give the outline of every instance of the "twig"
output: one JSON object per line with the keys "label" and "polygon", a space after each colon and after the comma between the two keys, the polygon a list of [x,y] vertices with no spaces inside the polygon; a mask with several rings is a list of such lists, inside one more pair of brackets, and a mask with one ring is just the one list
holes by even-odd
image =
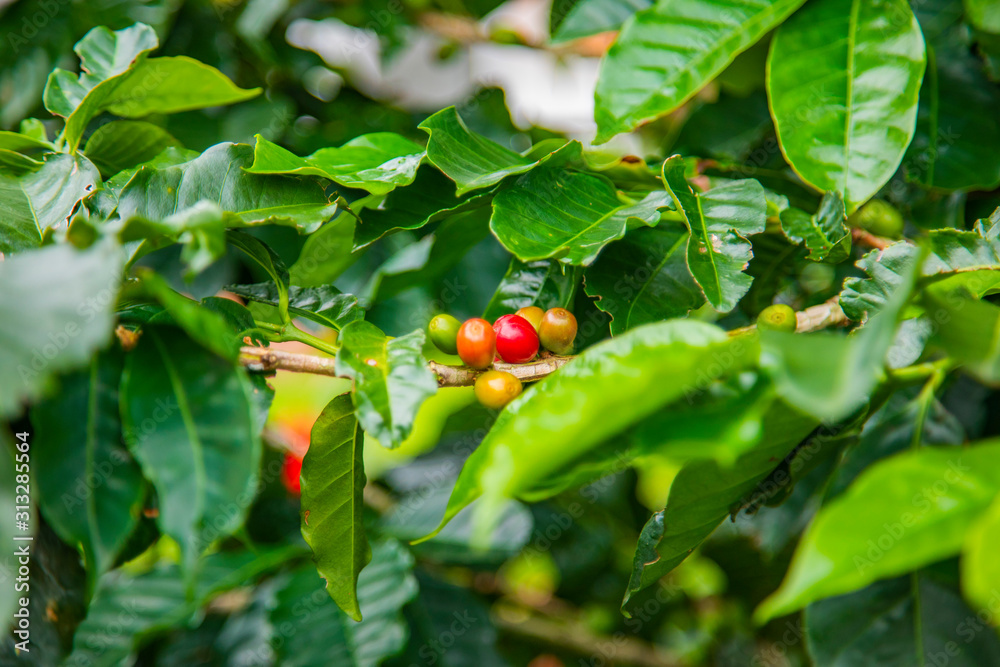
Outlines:
{"label": "twig", "polygon": [[593,659],[602,658],[602,663],[629,664],[644,667],[678,667],[681,663],[659,649],[639,639],[620,635],[610,636],[593,635],[582,623],[564,624],[520,608],[516,613],[494,613],[493,621],[500,629],[518,636],[532,639],[548,645],[570,650]]}
{"label": "twig", "polygon": [[[810,332],[833,327],[846,326],[851,322],[843,311],[839,304],[839,297],[834,297],[823,303],[812,306],[796,313],[796,333]],[[756,330],[756,324],[728,331],[730,336],[742,335]]]}
{"label": "twig", "polygon": [[895,242],[894,240],[877,236],[866,230],[859,228],[851,228],[852,241],[854,244],[868,247],[880,250],[884,250]]}
{"label": "twig", "polygon": [[[252,372],[270,372],[279,369],[334,377],[338,377],[333,358],[315,355],[289,352],[270,348],[244,346],[240,351],[240,363]],[[493,368],[511,373],[524,382],[537,381],[552,373],[573,359],[573,356],[550,356],[525,364],[517,364],[495,363]],[[437,375],[439,386],[448,387],[472,386],[481,371],[462,366],[450,366],[431,361],[428,366]]]}

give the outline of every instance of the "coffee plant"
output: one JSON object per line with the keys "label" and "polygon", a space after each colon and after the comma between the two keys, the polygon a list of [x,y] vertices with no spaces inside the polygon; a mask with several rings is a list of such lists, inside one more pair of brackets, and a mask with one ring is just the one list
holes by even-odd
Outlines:
{"label": "coffee plant", "polygon": [[[1000,124],[1000,8],[985,0],[554,0],[547,35],[527,30],[491,1],[26,0],[0,3],[0,612],[6,625],[1,665],[471,666],[674,665],[1000,666],[1000,394]],[[547,64],[515,67],[518,78],[594,70],[593,128],[555,131],[516,112],[509,81],[426,102],[478,53]],[[416,101],[399,92],[418,63],[443,69]]]}

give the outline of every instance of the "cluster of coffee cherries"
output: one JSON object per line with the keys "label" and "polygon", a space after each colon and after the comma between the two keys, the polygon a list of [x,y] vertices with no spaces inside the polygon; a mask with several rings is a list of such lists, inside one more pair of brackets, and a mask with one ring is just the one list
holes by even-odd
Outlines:
{"label": "cluster of coffee cherries", "polygon": [[554,308],[544,311],[535,305],[519,309],[516,313],[501,316],[492,325],[483,318],[471,318],[462,323],[451,315],[443,314],[435,316],[429,323],[428,331],[431,341],[442,351],[448,354],[457,354],[466,365],[472,368],[486,371],[478,376],[475,383],[475,393],[480,403],[489,408],[500,409],[521,393],[523,388],[520,380],[511,373],[490,368],[496,360],[511,364],[524,364],[535,358],[541,348],[560,355],[571,352],[577,331],[577,323],[574,315],[564,308]]}

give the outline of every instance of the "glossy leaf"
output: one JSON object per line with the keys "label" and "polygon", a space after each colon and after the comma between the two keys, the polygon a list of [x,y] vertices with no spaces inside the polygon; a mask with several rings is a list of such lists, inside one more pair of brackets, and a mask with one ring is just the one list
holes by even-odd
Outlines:
{"label": "glossy leaf", "polygon": [[217,538],[226,536],[241,527],[261,457],[261,445],[256,429],[249,381],[240,369],[200,347],[176,329],[152,325],[144,327],[138,347],[128,355],[122,385],[122,416],[127,445],[158,493],[159,511],[157,522],[161,530],[181,544],[185,572],[190,576],[200,553]]}
{"label": "glossy leaf", "polygon": [[614,215],[625,206],[618,198],[611,183],[600,176],[560,169],[538,168],[518,178],[512,187],[499,192],[494,199],[490,228],[499,241],[517,258],[526,262],[550,258],[569,264],[585,266],[592,263],[605,244],[624,236],[627,217]]}
{"label": "glossy leaf", "polygon": [[182,243],[181,258],[187,266],[186,276],[193,277],[224,256],[226,249],[226,223],[225,214],[217,204],[207,201],[201,201],[193,205],[159,220],[147,220],[142,218],[132,217],[118,226],[118,237],[131,251],[129,265],[133,264],[142,257],[172,242]]}
{"label": "glossy leaf", "polygon": [[[322,592],[322,583],[311,566],[295,570],[283,580],[270,616],[272,625],[277,628],[292,627],[296,631],[276,636],[272,643],[278,655],[278,663],[292,667],[325,667],[329,665],[343,665],[347,667],[376,667],[387,658],[400,652],[406,644],[409,635],[407,626],[402,616],[402,608],[416,597],[418,587],[412,572],[414,559],[405,548],[394,540],[384,540],[373,544],[371,564],[361,572],[358,582],[358,597],[364,618],[359,624],[352,621]],[[310,609],[309,613],[303,616],[303,609]]]}
{"label": "glossy leaf", "polygon": [[103,175],[107,177],[151,160],[168,147],[180,145],[176,139],[162,128],[149,122],[121,120],[111,122],[101,126],[90,135],[83,150],[87,156],[100,170]]}
{"label": "glossy leaf", "polygon": [[967,667],[990,664],[1000,660],[1000,641],[993,632],[974,632],[975,625],[969,622],[976,615],[952,589],[923,574],[914,573],[908,576],[877,582],[857,592],[809,605],[805,613],[805,627],[809,650],[816,664],[832,667],[900,667],[917,664],[932,664],[945,658],[950,666]]}
{"label": "glossy leaf", "polygon": [[257,134],[255,143],[253,165],[246,169],[249,173],[317,176],[328,179],[344,187],[363,189],[375,195],[386,194],[398,186],[406,186],[414,181],[419,166],[424,156],[424,151],[421,146],[397,134],[383,132],[364,135],[355,138],[338,148],[323,148],[304,158],[298,156]]}
{"label": "glossy leaf", "polygon": [[118,569],[101,578],[85,619],[74,634],[73,650],[64,664],[76,667],[115,667],[130,662],[130,657],[143,645],[169,628],[189,623],[199,609],[224,592],[236,588],[266,572],[274,569],[302,552],[298,545],[268,550],[255,554],[246,551],[217,553],[207,557],[202,561],[193,596],[188,596],[189,591],[181,572],[175,565],[163,565],[143,574],[131,576]]}
{"label": "glossy leaf", "polygon": [[774,403],[764,417],[759,444],[740,456],[732,466],[725,466],[713,460],[688,462],[678,473],[671,484],[664,509],[653,514],[641,532],[634,557],[632,574],[622,603],[623,612],[630,613],[632,599],[637,593],[650,586],[676,567],[733,512],[738,510],[757,487],[785,457],[819,425],[819,421],[800,412],[779,401]]}
{"label": "glossy leaf", "polygon": [[649,0],[579,0],[564,16],[556,28],[553,20],[554,29],[551,41],[557,44],[607,31],[618,30],[626,20],[638,11],[648,9],[653,3]]}
{"label": "glossy leaf", "polygon": [[343,213],[336,218],[308,236],[296,261],[289,267],[290,279],[293,284],[305,287],[314,287],[331,284],[348,268],[356,261],[359,255],[352,254],[356,227],[354,218],[348,214]]}
{"label": "glossy leaf", "polygon": [[595,119],[598,126],[597,143],[604,143],[617,134],[628,130],[677,108],[728,66],[738,54],[748,48],[797,9],[804,0],[670,0],[657,3],[626,21],[615,43],[602,61],[595,96]]}
{"label": "glossy leaf", "polygon": [[839,302],[844,312],[850,319],[860,322],[881,310],[894,292],[905,282],[905,277],[917,255],[917,249],[906,242],[892,244],[882,251],[874,250],[867,253],[856,262],[856,266],[867,274],[867,278],[849,277],[844,280],[844,288],[839,298]]}
{"label": "glossy leaf", "polygon": [[278,294],[278,308],[283,318],[288,309],[289,273],[282,259],[267,245],[255,237],[243,232],[229,231],[226,236],[228,243],[241,250],[246,257],[252,261],[254,265],[265,272],[275,284]]}
{"label": "glossy leaf", "polygon": [[366,481],[363,459],[364,435],[355,417],[350,396],[343,395],[335,398],[326,406],[312,427],[310,446],[303,460],[301,474],[302,536],[312,549],[318,570],[327,583],[327,591],[340,608],[355,621],[362,621],[357,595],[358,575],[368,563],[372,555],[363,524],[363,492]]}
{"label": "glossy leaf", "polygon": [[579,279],[579,271],[553,260],[541,260],[525,263],[513,257],[506,273],[486,308],[483,317],[492,322],[501,315],[515,312],[519,309],[530,306],[536,306],[546,310],[555,307],[567,308],[571,305]]}
{"label": "glossy leaf", "polygon": [[627,233],[624,239],[606,248],[585,274],[585,290],[588,295],[597,298],[595,306],[612,316],[611,335],[617,335],[642,324],[683,316],[704,303],[704,295],[689,272],[685,252],[689,242],[689,234],[684,227],[675,223],[662,222],[655,228],[640,228]]}
{"label": "glossy leaf", "polygon": [[[163,167],[145,166],[139,169],[122,190],[118,202],[117,215],[125,220],[136,216],[149,220],[161,220],[204,201],[214,202],[225,212],[228,226],[233,227],[273,224],[293,226],[305,233],[314,231],[333,217],[337,209],[336,203],[331,203],[319,184],[285,177],[245,173],[244,168],[252,164],[253,150],[249,145],[225,143],[215,145],[188,162]],[[219,174],[226,176],[221,188]]]}
{"label": "glossy leaf", "polygon": [[197,302],[174,291],[161,276],[147,270],[141,272],[142,289],[162,306],[164,311],[151,317],[149,321],[154,323],[178,325],[193,340],[199,343],[206,349],[230,361],[236,361],[241,341],[231,334],[231,330],[222,316],[203,307]]}
{"label": "glossy leaf", "polygon": [[48,522],[67,544],[81,547],[90,568],[90,577],[98,577],[111,567],[137,522],[145,493],[145,485],[141,473],[123,443],[118,390],[123,362],[121,352],[111,351],[94,356],[87,369],[62,377],[59,394],[35,406],[31,413],[35,432],[34,451],[35,477],[41,509]]}
{"label": "glossy leaf", "polygon": [[961,580],[963,593],[968,601],[980,609],[990,608],[997,596],[1000,585],[1000,565],[995,556],[997,552],[1000,523],[1000,502],[994,500],[989,510],[976,521],[967,533],[963,547],[961,561],[962,573]]}
{"label": "glossy leaf", "polygon": [[[359,305],[357,297],[343,293],[332,286],[311,287],[307,288],[292,286],[288,290],[288,311],[294,316],[309,319],[319,324],[339,330],[349,323],[364,318],[364,311]],[[272,281],[247,285],[230,285],[225,288],[237,295],[256,302],[278,307],[280,302],[279,290]]]}
{"label": "glossy leaf", "polygon": [[793,242],[805,245],[809,252],[807,258],[814,261],[833,263],[840,263],[849,257],[851,248],[851,235],[845,224],[845,212],[843,202],[838,193],[825,193],[817,213],[810,215],[800,209],[788,208],[781,212],[780,217],[782,228],[786,236]]}
{"label": "glossy leaf", "polygon": [[895,172],[914,134],[918,94],[925,67],[924,41],[917,21],[906,0],[887,0],[878,4],[855,0],[822,0],[812,2],[786,22],[774,35],[768,60],[767,84],[770,104],[782,150],[789,163],[806,182],[820,190],[840,192],[849,214],[876,193]]}
{"label": "glossy leaf", "polygon": [[578,142],[570,142],[537,160],[522,156],[480,135],[471,132],[453,106],[433,114],[418,126],[429,134],[426,152],[428,160],[455,182],[459,196],[473,190],[493,185],[511,175],[524,173],[545,162],[565,160],[579,155],[581,146]]}
{"label": "glossy leaf", "polygon": [[417,411],[424,400],[437,392],[437,382],[421,352],[425,339],[423,329],[391,340],[371,323],[360,320],[343,327],[339,339],[341,348],[336,357],[337,374],[354,379],[353,400],[358,419],[367,434],[376,439],[385,447],[397,448],[408,436],[412,430]]}
{"label": "glossy leaf", "polygon": [[743,272],[752,257],[752,248],[747,236],[764,231],[766,220],[766,202],[763,189],[758,182],[751,179],[737,181],[716,187],[704,194],[696,194],[684,177],[683,158],[674,156],[664,162],[662,173],[665,185],[690,232],[686,248],[687,267],[709,302],[718,311],[731,311],[749,289],[753,279]]}
{"label": "glossy leaf", "polygon": [[56,115],[67,117],[78,108],[88,93],[103,81],[125,72],[140,55],[158,48],[158,41],[155,31],[148,25],[140,23],[113,33],[108,27],[100,26],[92,29],[73,46],[81,62],[81,73],[77,75],[61,69],[54,70],[50,76],[44,94],[44,100],[47,110]]}
{"label": "glossy leaf", "polygon": [[379,207],[361,212],[362,219],[355,231],[354,244],[355,248],[365,247],[385,235],[397,230],[415,230],[458,213],[488,206],[492,198],[490,192],[460,197],[456,195],[455,184],[434,167],[426,165],[417,172],[416,180],[411,186],[398,189],[390,193]]}
{"label": "glossy leaf", "polygon": [[814,601],[857,590],[879,579],[898,575],[959,553],[968,530],[990,505],[1000,485],[1000,444],[987,442],[959,451],[947,449],[927,448],[894,456],[869,467],[847,491],[822,509],[800,543],[781,588],[761,604],[756,613],[757,619],[764,620],[786,614]]}
{"label": "glossy leaf", "polygon": [[[754,362],[756,349],[743,340],[730,338],[718,327],[694,321],[677,320],[640,327],[584,351],[574,361],[538,383],[508,405],[479,447],[467,460],[456,484],[439,530],[462,509],[481,496],[487,513],[495,510],[502,498],[515,498],[563,470],[618,433],[683,396],[696,393],[711,380],[704,374],[704,366],[723,357],[731,361],[725,372],[734,373]],[[673,379],[667,384],[660,380],[665,376]]]}
{"label": "glossy leaf", "polygon": [[0,384],[4,389],[0,394],[0,416],[11,417],[19,413],[22,401],[33,400],[41,395],[54,375],[86,365],[93,352],[107,344],[113,329],[113,306],[118,290],[122,265],[119,246],[110,240],[96,244],[84,252],[67,245],[52,246],[11,257],[0,262],[0,338],[6,342],[0,347]]}
{"label": "glossy leaf", "polygon": [[931,339],[956,360],[964,363],[969,371],[987,383],[1000,381],[1000,307],[990,302],[978,300],[964,290],[939,289],[935,286],[924,291],[923,303],[932,322],[948,322],[946,327],[938,326]]}
{"label": "glossy leaf", "polygon": [[61,154],[49,154],[39,170],[16,177],[0,174],[0,210],[3,214],[0,224],[0,252],[8,254],[39,247],[46,231],[65,222],[78,202],[100,183],[100,176],[94,165],[85,158]]}

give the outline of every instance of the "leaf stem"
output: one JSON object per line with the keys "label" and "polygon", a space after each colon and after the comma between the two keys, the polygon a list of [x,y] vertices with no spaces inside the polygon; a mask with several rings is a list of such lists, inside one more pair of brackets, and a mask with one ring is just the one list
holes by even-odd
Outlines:
{"label": "leaf stem", "polygon": [[257,322],[258,328],[272,334],[273,338],[271,340],[278,342],[300,342],[335,357],[339,349],[339,345],[335,345],[327,342],[300,329],[293,324],[289,323],[282,325],[278,325],[267,322]]}
{"label": "leaf stem", "polygon": [[946,373],[955,365],[955,361],[949,357],[944,358],[931,362],[926,362],[897,369],[887,369],[888,379],[896,385],[908,385],[928,381],[924,391],[934,392],[943,380]]}

